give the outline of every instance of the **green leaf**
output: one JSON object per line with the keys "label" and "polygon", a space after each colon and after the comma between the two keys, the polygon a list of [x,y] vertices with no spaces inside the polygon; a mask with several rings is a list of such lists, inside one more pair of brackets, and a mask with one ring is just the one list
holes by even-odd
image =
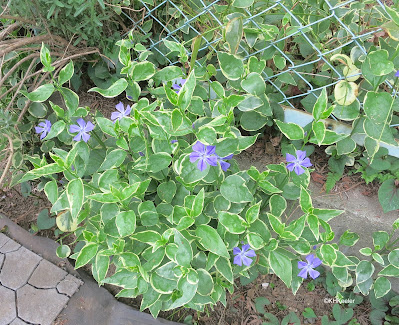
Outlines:
{"label": "green leaf", "polygon": [[327,110],[328,100],[327,95],[326,88],[324,87],[313,108],[313,110],[312,114],[315,120],[318,121],[321,117],[322,113]]}
{"label": "green leaf", "polygon": [[191,246],[189,242],[179,231],[175,230],[174,233],[174,241],[177,246],[176,259],[179,265],[187,267],[190,267],[190,264],[193,258],[193,252]]}
{"label": "green leaf", "polygon": [[194,217],[198,217],[202,212],[204,207],[204,201],[205,195],[204,188],[202,188],[198,194],[196,196],[193,202],[191,213],[191,217],[196,218]]}
{"label": "green leaf", "polygon": [[[189,159],[190,159],[189,154],[182,159],[181,164],[181,168],[178,173],[185,183],[189,184],[194,183],[206,177],[209,172],[211,166],[207,166],[207,167],[204,171],[200,171],[197,166],[197,162],[191,163]],[[175,164],[176,165],[178,161],[176,161]]]}
{"label": "green leaf", "polygon": [[171,203],[174,196],[175,196],[177,187],[174,181],[170,180],[171,181],[165,182],[160,184],[157,189],[157,193],[161,200],[162,200],[168,203]]}
{"label": "green leaf", "polygon": [[358,86],[357,84],[353,82],[349,82],[345,80],[342,80],[336,84],[334,90],[334,96],[337,103],[338,104],[344,106],[352,104],[356,99],[358,94]]}
{"label": "green leaf", "polygon": [[101,253],[97,254],[93,264],[92,265],[92,273],[95,280],[100,283],[104,280],[107,274],[109,267],[110,260],[109,256],[105,255],[101,255]]}
{"label": "green leaf", "polygon": [[225,259],[230,259],[230,256],[225,245],[223,241],[215,229],[207,225],[198,225],[195,231],[196,236],[198,237],[201,244],[204,248],[215,254],[227,258]]}
{"label": "green leaf", "polygon": [[117,134],[115,130],[115,124],[110,120],[106,118],[102,117],[96,117],[96,121],[98,125],[102,131],[103,132],[111,136],[117,137]]}
{"label": "green leaf", "polygon": [[253,95],[258,96],[259,96],[265,93],[266,87],[265,82],[261,75],[259,73],[253,72],[252,72],[241,82],[241,86],[244,90]]}
{"label": "green leaf", "polygon": [[39,87],[35,90],[29,93],[26,92],[21,90],[20,92],[31,101],[34,102],[43,102],[47,100],[52,94],[53,93],[55,88],[52,84],[46,84]]}
{"label": "green leaf", "polygon": [[179,109],[178,110],[177,108],[172,111],[171,121],[172,123],[172,128],[175,132],[181,125],[183,120],[183,117]]}
{"label": "green leaf", "polygon": [[357,284],[363,283],[364,282],[371,278],[372,274],[373,275],[375,267],[374,266],[371,262],[365,260],[361,260],[363,261],[360,261],[356,268],[356,278]]}
{"label": "green leaf", "polygon": [[394,66],[393,62],[389,58],[389,54],[387,50],[383,49],[379,50],[373,51],[368,54],[370,68],[374,75],[378,76],[382,76],[386,75],[390,73],[394,70]]}
{"label": "green leaf", "polygon": [[172,81],[180,77],[183,77],[184,75],[181,68],[177,66],[168,66],[156,72],[154,76],[153,75],[153,79],[159,82],[163,82]]}
{"label": "green leaf", "polygon": [[71,250],[70,250],[69,246],[65,245],[61,245],[57,247],[56,252],[57,256],[60,258],[66,258],[71,254]]}
{"label": "green leaf", "polygon": [[245,220],[241,217],[239,215],[223,211],[219,211],[218,215],[218,219],[219,221],[227,230],[228,231],[233,234],[239,234],[243,233],[246,229],[245,225],[244,227]]}
{"label": "green leaf", "polygon": [[172,158],[169,154],[164,152],[160,152],[152,155],[149,158],[149,167],[150,171],[155,173],[160,171],[166,168],[171,164]]}
{"label": "green leaf", "polygon": [[193,69],[187,78],[186,81],[180,90],[178,94],[178,105],[182,112],[189,106],[193,95],[194,90],[196,86],[196,79],[195,72]]}
{"label": "green leaf", "polygon": [[178,289],[182,295],[174,301],[170,300],[168,302],[167,306],[164,310],[168,310],[175,309],[182,306],[191,301],[193,297],[194,297],[198,287],[198,283],[194,284],[193,284],[188,281],[187,276],[185,276],[180,278],[177,285]]}
{"label": "green leaf", "polygon": [[399,268],[392,265],[388,265],[388,266],[383,269],[383,270],[378,273],[379,276],[387,276],[398,277],[399,275]]}
{"label": "green leaf", "polygon": [[244,66],[242,60],[235,56],[234,55],[221,52],[217,52],[217,55],[221,70],[223,74],[227,79],[232,80],[237,80],[243,75],[244,71]]}
{"label": "green leaf", "polygon": [[213,288],[214,285],[212,276],[204,269],[200,268],[197,271],[199,279],[198,286],[198,293],[203,296],[207,296],[208,295],[212,292]]}
{"label": "green leaf", "polygon": [[37,219],[37,228],[38,226],[39,230],[43,230],[52,228],[56,224],[55,220],[57,219],[53,218],[49,218],[48,211],[48,209],[44,209],[38,214]]}
{"label": "green leaf", "polygon": [[62,120],[58,120],[60,121],[55,122],[51,127],[50,131],[45,138],[47,140],[51,139],[57,136],[64,130],[66,125],[64,121]]}
{"label": "green leaf", "polygon": [[62,68],[59,74],[58,79],[58,83],[59,85],[63,85],[63,84],[71,79],[74,73],[74,65],[72,60],[63,68]]}
{"label": "green leaf", "polygon": [[263,201],[260,201],[254,205],[251,206],[247,211],[245,217],[246,221],[250,224],[254,222],[254,221],[258,219],[260,210],[260,206],[262,202]]}
{"label": "green leaf", "polygon": [[84,191],[83,184],[82,180],[79,178],[73,180],[69,182],[66,188],[66,193],[68,200],[72,219],[76,219],[80,211],[83,204],[84,198]]}
{"label": "green leaf", "polygon": [[250,202],[254,199],[252,195],[245,183],[245,180],[241,176],[235,175],[230,175],[221,183],[220,191],[223,197],[231,202],[236,203]]}
{"label": "green leaf", "polygon": [[94,243],[91,243],[87,244],[80,250],[76,260],[75,266],[75,270],[89,263],[96,254],[98,249],[98,244]]}
{"label": "green leaf", "polygon": [[107,98],[111,98],[115,97],[119,95],[127,88],[128,84],[128,83],[124,78],[120,78],[115,82],[107,89],[101,89],[97,87],[92,88],[87,91],[90,92],[92,91],[97,92],[102,95],[102,96]]}
{"label": "green leaf", "polygon": [[237,8],[247,8],[251,6],[254,2],[254,0],[234,0],[232,5]]}
{"label": "green leaf", "polygon": [[259,97],[251,95],[247,95],[240,103],[239,102],[237,106],[240,111],[247,112],[252,111],[263,105],[263,102]]}
{"label": "green leaf", "polygon": [[388,258],[389,262],[396,267],[399,267],[399,249],[394,249],[389,253]]}
{"label": "green leaf", "polygon": [[336,149],[337,147],[337,154],[341,156],[344,155],[348,154],[352,152],[356,149],[356,143],[351,137],[347,137],[337,142]]}
{"label": "green leaf", "polygon": [[216,142],[217,135],[215,129],[211,127],[206,126],[202,126],[196,135],[198,140],[202,143],[206,145],[211,145],[215,142]]}
{"label": "green leaf", "polygon": [[121,149],[115,149],[113,150],[108,152],[106,156],[104,161],[99,168],[98,171],[101,171],[113,168],[118,167],[123,163],[127,155],[126,151],[125,151]]}
{"label": "green leaf", "polygon": [[284,57],[280,56],[279,57],[278,55],[273,57],[273,61],[275,65],[279,70],[283,70],[285,68],[286,64],[286,59]]}
{"label": "green leaf", "polygon": [[280,217],[287,207],[287,203],[285,199],[280,195],[275,194],[271,196],[269,202],[270,210],[271,214],[275,216]]}
{"label": "green leaf", "polygon": [[115,220],[116,226],[121,237],[125,237],[130,235],[133,234],[136,228],[136,216],[134,212],[135,211],[129,210],[131,211],[125,211],[121,212],[117,215]]}
{"label": "green leaf", "polygon": [[291,261],[287,256],[282,253],[285,250],[282,250],[278,248],[279,249],[273,250],[275,251],[270,251],[269,256],[270,266],[274,273],[284,282],[287,287],[290,287],[292,279],[292,265]]}
{"label": "green leaf", "polygon": [[57,201],[58,197],[58,189],[57,182],[54,180],[51,181],[46,183],[46,184],[44,187],[44,191],[49,201],[53,204]]}
{"label": "green leaf", "polygon": [[[149,79],[150,77],[154,75],[156,71],[155,68],[154,64],[150,62],[141,62],[134,65],[131,73],[129,73],[133,81],[140,81]],[[121,93],[126,87],[120,92]],[[111,96],[114,97],[116,96]]]}
{"label": "green leaf", "polygon": [[294,123],[285,123],[278,120],[274,120],[280,130],[288,139],[293,140],[300,140],[304,138],[304,130],[298,125]]}
{"label": "green leaf", "polygon": [[230,53],[235,54],[237,51],[243,35],[243,22],[242,17],[237,17],[235,18],[234,18],[228,22],[225,31],[225,39],[229,46],[230,52]]}
{"label": "green leaf", "polygon": [[318,145],[321,145],[324,139],[326,131],[325,124],[321,121],[313,121],[312,125],[312,129]]}
{"label": "green leaf", "polygon": [[339,245],[352,246],[356,244],[356,243],[359,239],[360,238],[359,235],[353,232],[351,232],[348,230],[346,230],[341,236],[339,240]]}
{"label": "green leaf", "polygon": [[303,212],[309,212],[313,209],[312,200],[310,195],[308,191],[302,186],[301,185],[300,198],[300,205]]}
{"label": "green leaf", "polygon": [[375,280],[374,285],[374,290],[375,296],[377,299],[382,297],[386,295],[391,289],[391,285],[390,281],[387,278],[383,277],[379,277]]}
{"label": "green leaf", "polygon": [[379,201],[383,209],[384,213],[385,213],[399,209],[399,186],[396,186],[395,179],[389,179],[385,181],[384,181],[380,187],[378,191],[378,195]]}
{"label": "green leaf", "polygon": [[[38,102],[34,102],[29,105],[29,107],[28,112],[33,116],[37,118],[44,118],[47,114],[47,109],[46,105],[43,104]],[[47,137],[46,138],[47,140]]]}
{"label": "green leaf", "polygon": [[72,232],[76,230],[78,226],[77,219],[72,217],[69,210],[68,210],[57,215],[56,220],[57,227],[62,231],[65,232]]}
{"label": "green leaf", "polygon": [[389,235],[387,232],[383,231],[375,231],[377,232],[373,232],[373,242],[375,249],[375,250],[379,250],[383,249],[388,242],[389,240]]}
{"label": "green leaf", "polygon": [[323,263],[324,263],[331,266],[331,264],[332,266],[337,258],[337,255],[336,250],[332,245],[328,244],[322,244],[320,250],[320,255],[321,253]]}
{"label": "green leaf", "polygon": [[221,273],[224,278],[228,281],[233,284],[234,282],[234,280],[232,268],[229,259],[226,259],[222,257],[221,257],[216,261],[215,266],[218,272]]}

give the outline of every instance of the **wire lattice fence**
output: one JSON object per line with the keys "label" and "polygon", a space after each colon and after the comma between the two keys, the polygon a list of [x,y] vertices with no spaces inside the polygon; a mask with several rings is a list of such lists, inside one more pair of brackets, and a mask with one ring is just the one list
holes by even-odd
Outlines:
{"label": "wire lattice fence", "polygon": [[[322,88],[333,86],[345,78],[341,70],[332,64],[330,60],[331,56],[337,53],[348,52],[355,47],[358,55],[366,55],[375,34],[383,30],[376,25],[370,27],[360,22],[366,21],[361,12],[357,7],[361,0],[350,0],[346,1],[336,0],[300,0],[296,2],[289,0],[271,0],[254,3],[250,8],[240,8],[244,28],[261,28],[260,24],[283,19],[289,20],[291,26],[295,26],[294,30],[288,34],[268,42],[261,48],[250,48],[240,45],[237,54],[245,60],[254,55],[261,56],[272,51],[285,59],[286,63],[284,70],[271,73],[263,72],[264,80],[274,88],[275,92],[279,94],[279,103],[294,107],[293,103],[310,96],[315,98],[310,101],[315,101]],[[142,7],[143,15],[135,21],[131,18],[133,25],[133,29],[143,34],[149,33],[146,24],[152,24],[152,30],[160,31],[158,35],[153,34],[149,39],[149,45],[147,49],[165,57],[168,65],[174,65],[180,62],[169,59],[166,55],[169,51],[162,45],[163,39],[190,44],[190,40],[197,36],[202,35],[203,40],[199,51],[217,51],[223,38],[222,32],[226,25],[227,20],[222,21],[219,14],[220,8],[226,5],[230,6],[232,1],[216,0],[212,2],[200,0],[169,0],[159,1],[150,5],[151,0],[140,0]],[[299,46],[305,46],[312,51],[311,59],[300,62],[294,60],[286,44],[294,39],[300,39]],[[332,35],[327,47],[315,41],[315,32],[324,24],[329,26],[333,24],[339,27],[339,35]],[[279,81],[284,74],[289,74],[304,85],[306,90],[290,94],[283,90]],[[328,82],[321,86],[311,81],[309,77],[317,66],[324,66],[324,71],[329,70]],[[294,9],[298,3],[303,4],[306,10],[308,4],[323,4],[322,14],[311,16],[305,12],[298,14]],[[384,14],[389,16],[386,12],[384,2],[376,0],[373,5],[372,12],[369,18]],[[207,37],[209,31],[204,30],[200,23],[204,21],[207,28],[211,30],[212,37]],[[392,88],[391,84],[386,82],[387,87]],[[164,13],[163,19],[160,13]]]}

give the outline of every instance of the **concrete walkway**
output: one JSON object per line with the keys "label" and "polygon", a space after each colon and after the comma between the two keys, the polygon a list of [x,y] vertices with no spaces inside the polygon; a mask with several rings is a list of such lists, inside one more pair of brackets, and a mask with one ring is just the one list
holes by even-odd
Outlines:
{"label": "concrete walkway", "polygon": [[5,229],[5,233],[0,233],[0,325],[21,325],[25,324],[34,325],[159,325],[163,324],[176,325],[179,324],[159,318],[155,319],[150,315],[136,310],[116,300],[113,295],[96,283],[92,278],[82,271],[76,271],[67,259],[60,259],[55,254],[58,244],[52,240],[48,238],[34,236],[4,216],[0,214],[0,229]]}
{"label": "concrete walkway", "polygon": [[39,256],[0,232],[0,296],[1,300],[0,309],[0,325],[35,324],[50,325],[66,305],[71,297],[84,282],[71,275],[62,269]]}

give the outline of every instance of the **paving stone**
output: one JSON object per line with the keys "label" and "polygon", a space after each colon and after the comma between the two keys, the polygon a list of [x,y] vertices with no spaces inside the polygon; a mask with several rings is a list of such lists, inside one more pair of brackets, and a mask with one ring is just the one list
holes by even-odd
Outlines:
{"label": "paving stone", "polygon": [[15,292],[3,286],[0,286],[0,302],[1,300],[0,307],[0,325],[8,325],[12,320],[16,318],[17,314],[16,315],[15,296]]}
{"label": "paving stone", "polygon": [[57,289],[59,293],[64,294],[65,294],[70,297],[76,292],[76,291],[83,283],[82,281],[69,274],[68,274],[66,278],[57,285]]}
{"label": "paving stone", "polygon": [[11,239],[2,233],[0,233],[0,248],[8,241]]}
{"label": "paving stone", "polygon": [[21,246],[21,245],[14,241],[10,239],[0,248],[0,253],[5,253],[12,252],[18,250]]}
{"label": "paving stone", "polygon": [[40,261],[38,267],[34,271],[28,282],[28,283],[37,288],[55,288],[60,281],[66,277],[68,273],[51,263],[44,259]]}
{"label": "paving stone", "polygon": [[0,273],[0,283],[7,287],[15,290],[21,287],[28,282],[28,280],[33,272],[35,268],[39,263],[42,258],[32,252],[28,250],[24,247],[21,247],[18,251],[12,252],[6,254],[4,263]]}
{"label": "paving stone", "polygon": [[5,256],[5,255],[0,253],[0,270],[1,270]]}
{"label": "paving stone", "polygon": [[62,310],[68,301],[70,299],[64,295],[57,293],[56,289],[37,289],[28,284],[17,290],[17,300],[18,316],[23,320],[30,323],[45,325],[50,325]]}
{"label": "paving stone", "polygon": [[11,323],[9,324],[12,325],[29,325],[29,324],[25,322],[18,318],[17,318]]}

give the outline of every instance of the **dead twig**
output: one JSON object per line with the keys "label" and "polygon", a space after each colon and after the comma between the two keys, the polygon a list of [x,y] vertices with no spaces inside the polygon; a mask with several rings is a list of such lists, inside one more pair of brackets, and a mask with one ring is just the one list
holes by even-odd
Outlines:
{"label": "dead twig", "polygon": [[0,41],[15,30],[19,28],[21,25],[21,23],[19,21],[8,26],[0,32]]}
{"label": "dead twig", "polygon": [[19,85],[17,89],[9,103],[5,110],[7,111],[12,105],[15,99],[18,94],[24,83],[27,78],[28,75],[32,69],[36,62],[36,59],[33,59],[30,64],[24,76],[19,83]]}
{"label": "dead twig", "polygon": [[3,78],[0,79],[0,88],[1,88],[7,78],[22,64],[26,61],[27,61],[36,57],[38,57],[41,55],[38,53],[32,53],[21,60],[16,64],[5,74]]}
{"label": "dead twig", "polygon": [[31,20],[16,16],[2,14],[1,16],[0,14],[0,18],[8,19],[13,20],[19,21],[27,23],[34,24],[35,26],[36,22],[35,21],[31,21]]}
{"label": "dead twig", "polygon": [[0,179],[0,188],[4,181],[9,169],[10,169],[12,161],[12,158],[14,153],[14,149],[11,137],[8,134],[4,133],[4,137],[5,136],[8,138],[10,151],[9,156],[7,162]]}

